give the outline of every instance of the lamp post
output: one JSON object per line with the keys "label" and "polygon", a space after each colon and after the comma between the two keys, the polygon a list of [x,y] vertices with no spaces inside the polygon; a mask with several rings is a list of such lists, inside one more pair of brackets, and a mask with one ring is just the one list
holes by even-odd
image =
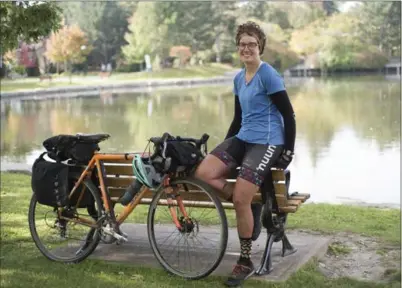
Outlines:
{"label": "lamp post", "polygon": [[[84,69],[84,76],[86,76],[87,72],[87,59],[85,60]],[[87,45],[83,45],[80,47],[81,51],[85,51],[87,47],[85,46]]]}

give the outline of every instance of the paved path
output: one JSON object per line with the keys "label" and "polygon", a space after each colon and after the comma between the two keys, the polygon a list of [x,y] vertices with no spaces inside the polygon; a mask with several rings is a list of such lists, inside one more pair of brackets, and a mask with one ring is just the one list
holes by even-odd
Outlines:
{"label": "paved path", "polygon": [[[320,257],[324,255],[331,240],[330,236],[315,235],[297,231],[290,231],[287,233],[290,241],[293,246],[299,250],[296,253],[285,257],[281,257],[281,252],[282,246],[281,242],[274,243],[273,247],[272,256],[273,271],[268,275],[254,278],[280,281],[285,280],[305,263],[314,257]],[[91,257],[109,261],[128,262],[137,265],[141,265],[161,268],[150,247],[145,224],[126,224],[122,226],[123,232],[127,233],[130,240],[122,245],[110,244],[100,244]],[[211,263],[210,257],[214,255],[214,247],[211,247],[214,242],[214,238],[220,236],[210,232],[217,233],[215,229],[208,229],[208,236],[200,237],[196,238],[206,240],[195,240],[203,242],[192,252],[190,257],[180,256],[181,261],[188,259],[185,265],[200,265],[204,263]],[[229,229],[229,236],[228,247],[222,262],[212,275],[227,275],[231,270],[239,255],[239,242],[236,229]],[[265,233],[261,233],[260,239],[253,243],[252,257],[256,266],[258,267],[265,247],[266,237]],[[183,246],[184,241],[181,242]]]}

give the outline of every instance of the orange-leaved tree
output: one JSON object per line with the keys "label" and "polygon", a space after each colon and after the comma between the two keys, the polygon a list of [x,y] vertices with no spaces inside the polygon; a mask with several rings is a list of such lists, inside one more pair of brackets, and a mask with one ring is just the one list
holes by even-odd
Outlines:
{"label": "orange-leaved tree", "polygon": [[52,62],[57,64],[64,63],[64,69],[67,71],[71,71],[71,64],[76,64],[84,62],[86,57],[92,49],[88,44],[88,40],[84,32],[83,32],[78,25],[64,26],[54,34],[53,32],[47,41],[46,46],[46,51],[45,55]]}

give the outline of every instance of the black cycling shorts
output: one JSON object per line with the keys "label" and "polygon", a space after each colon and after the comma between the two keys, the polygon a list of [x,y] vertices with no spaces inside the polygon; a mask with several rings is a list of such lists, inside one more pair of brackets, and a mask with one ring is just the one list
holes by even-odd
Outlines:
{"label": "black cycling shorts", "polygon": [[227,139],[210,152],[211,154],[217,157],[232,169],[236,168],[240,165],[240,170],[238,176],[239,177],[248,181],[260,187],[273,166],[283,151],[283,145],[268,145],[248,143],[243,141],[236,137],[232,137]]}

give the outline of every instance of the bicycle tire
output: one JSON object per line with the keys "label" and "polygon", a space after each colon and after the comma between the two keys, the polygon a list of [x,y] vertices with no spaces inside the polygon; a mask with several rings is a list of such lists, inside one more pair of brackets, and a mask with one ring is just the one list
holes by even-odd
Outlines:
{"label": "bicycle tire", "polygon": [[[95,250],[99,243],[101,238],[99,232],[100,228],[91,228],[87,235],[96,233],[93,240],[84,250],[75,257],[69,258],[64,258],[58,257],[49,252],[42,243],[37,232],[35,222],[35,210],[37,202],[35,194],[33,192],[31,199],[28,214],[28,219],[30,232],[33,240],[36,246],[43,255],[50,260],[57,262],[68,263],[79,263],[85,259]],[[103,207],[102,202],[98,188],[95,186],[91,180],[85,179],[83,183],[93,196],[96,204],[98,208],[97,213],[98,218],[102,217],[102,213]]]}
{"label": "bicycle tire", "polygon": [[188,280],[196,280],[209,276],[218,266],[224,256],[227,247],[228,237],[228,227],[226,214],[221,202],[214,192],[215,189],[206,183],[193,177],[185,177],[181,178],[177,178],[171,182],[171,185],[183,184],[199,186],[211,199],[214,204],[222,223],[221,226],[222,237],[220,245],[220,250],[218,254],[218,257],[213,265],[201,273],[193,276],[191,275],[187,275],[176,270],[168,263],[161,254],[156,242],[154,230],[154,217],[157,204],[158,201],[164,191],[163,188],[156,192],[149,207],[147,225],[148,238],[153,252],[158,261],[165,270],[170,273]]}

